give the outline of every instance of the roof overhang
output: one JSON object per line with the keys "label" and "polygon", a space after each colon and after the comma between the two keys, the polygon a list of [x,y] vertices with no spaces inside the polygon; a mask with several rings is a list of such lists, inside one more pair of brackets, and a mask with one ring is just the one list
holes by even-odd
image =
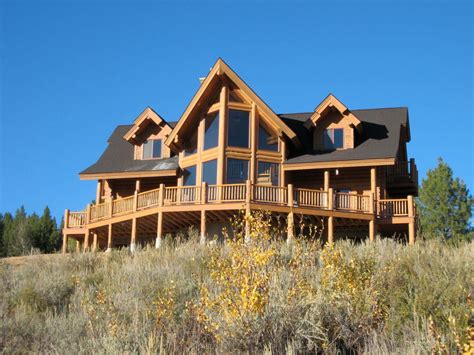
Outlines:
{"label": "roof overhang", "polygon": [[148,171],[122,172],[97,173],[83,173],[79,174],[81,180],[88,180],[111,179],[138,178],[151,177],[172,177],[177,176],[178,169],[171,169],[167,170]]}
{"label": "roof overhang", "polygon": [[132,127],[123,137],[127,141],[133,144],[140,143],[136,141],[138,135],[142,132],[151,124],[155,124],[160,127],[169,126],[167,122],[159,115],[155,111],[149,107],[148,107],[136,118]]}
{"label": "roof overhang", "polygon": [[283,170],[287,171],[318,169],[339,168],[360,167],[383,166],[389,165],[393,165],[395,162],[395,158],[381,158],[379,159],[374,159],[352,160],[336,161],[318,162],[296,163],[283,163]]}
{"label": "roof overhang", "polygon": [[352,126],[353,126],[360,132],[362,127],[361,122],[345,105],[332,94],[329,94],[315,109],[313,113],[309,119],[305,123],[305,127],[309,129],[310,128],[316,126],[330,110],[336,110],[343,116],[347,117],[350,121]]}
{"label": "roof overhang", "polygon": [[203,103],[203,98],[208,97],[210,92],[220,84],[226,83],[229,80],[240,90],[254,102],[260,112],[279,129],[276,130],[282,135],[286,135],[298,148],[301,145],[296,135],[269,107],[221,58],[219,58],[211,69],[209,73],[202,83],[176,125],[164,143],[170,147],[179,145],[180,136],[185,129],[187,121],[194,115],[202,110]]}

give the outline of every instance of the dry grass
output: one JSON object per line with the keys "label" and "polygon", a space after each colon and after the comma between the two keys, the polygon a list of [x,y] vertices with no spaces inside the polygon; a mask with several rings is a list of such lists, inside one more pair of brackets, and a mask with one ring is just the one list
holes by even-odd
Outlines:
{"label": "dry grass", "polygon": [[473,245],[448,246],[435,242],[421,242],[410,248],[389,240],[357,245],[343,242],[322,250],[313,242],[298,241],[292,245],[262,237],[261,228],[247,244],[238,240],[215,246],[202,246],[193,239],[176,245],[165,245],[161,250],[147,249],[131,254],[125,250],[104,254],[75,254],[36,259],[19,265],[4,263],[0,266],[1,317],[0,348],[5,353],[41,352],[76,353],[151,353],[160,351],[186,353],[245,351],[258,352],[306,352],[425,353],[433,351],[455,352],[467,342],[467,327],[472,324],[472,307],[467,296],[472,293]]}

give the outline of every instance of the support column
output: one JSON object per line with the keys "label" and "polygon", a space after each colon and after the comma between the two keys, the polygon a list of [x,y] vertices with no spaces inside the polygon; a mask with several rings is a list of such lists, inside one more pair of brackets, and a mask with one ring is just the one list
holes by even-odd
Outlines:
{"label": "support column", "polygon": [[369,223],[369,241],[372,242],[375,240],[375,236],[376,230],[375,220],[370,220]]}
{"label": "support column", "polygon": [[76,240],[76,253],[79,253],[81,250],[81,242],[78,240]]}
{"label": "support column", "polygon": [[65,232],[63,235],[62,254],[63,253],[64,255],[67,251],[68,237],[68,236]]}
{"label": "support column", "polygon": [[92,252],[96,252],[98,248],[98,235],[97,233],[93,233],[93,239]]}
{"label": "support column", "polygon": [[130,247],[130,251],[133,252],[136,250],[136,242],[137,224],[137,219],[133,217],[132,222],[131,238]]}
{"label": "support column", "polygon": [[330,180],[330,172],[327,170],[325,170],[324,173],[324,191],[328,191],[329,190]]}
{"label": "support column", "polygon": [[89,241],[90,231],[91,230],[87,229],[86,230],[84,241],[83,250],[85,252],[89,251]]}
{"label": "support column", "polygon": [[225,157],[226,131],[227,101],[228,103],[228,89],[225,85],[221,88],[220,97],[219,120],[219,125],[218,129],[219,133],[218,138],[218,147],[217,170],[217,184],[220,185],[224,183]]}
{"label": "support column", "polygon": [[162,240],[163,222],[163,212],[161,211],[158,212],[157,225],[157,235],[155,243],[155,248],[158,249],[161,247]]}
{"label": "support column", "polygon": [[256,160],[257,142],[257,131],[259,128],[258,124],[257,109],[254,102],[252,105],[251,113],[250,136],[250,143],[251,153],[249,177],[252,183],[256,183],[257,179],[257,164]]}
{"label": "support column", "polygon": [[108,239],[106,252],[111,252],[112,248],[112,238],[113,226],[114,225],[110,224],[108,226]]}
{"label": "support column", "polygon": [[333,220],[333,216],[329,216],[328,219],[328,244],[333,244],[334,240],[334,231]]}
{"label": "support column", "polygon": [[200,244],[204,245],[206,242],[206,235],[207,231],[206,220],[206,212],[205,210],[201,210],[200,237]]}
{"label": "support column", "polygon": [[288,187],[288,198],[287,196],[288,204],[290,211],[287,217],[287,244],[291,243],[294,237],[294,214],[293,210],[294,192],[293,184],[289,184]]}
{"label": "support column", "polygon": [[101,198],[102,184],[102,180],[98,180],[97,182],[96,195],[96,204],[102,203],[101,202]]}
{"label": "support column", "polygon": [[376,181],[376,168],[374,167],[370,169],[370,179],[371,193],[375,195],[373,196],[376,196],[376,190],[377,186]]}
{"label": "support column", "polygon": [[250,241],[250,223],[251,213],[250,204],[252,196],[252,185],[250,180],[246,180],[246,194],[245,215],[245,240],[246,242]]}
{"label": "support column", "polygon": [[409,244],[412,245],[415,243],[415,222],[414,205],[413,196],[408,194],[407,198],[408,212],[408,216],[410,221],[408,224],[408,230]]}

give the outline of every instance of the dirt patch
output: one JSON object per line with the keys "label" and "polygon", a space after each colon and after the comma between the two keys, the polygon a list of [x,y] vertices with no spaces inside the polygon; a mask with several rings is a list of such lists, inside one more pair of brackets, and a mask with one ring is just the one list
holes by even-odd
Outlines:
{"label": "dirt patch", "polygon": [[39,254],[37,255],[17,256],[13,257],[1,258],[0,261],[0,266],[6,265],[13,266],[20,266],[24,265],[28,263],[33,263],[41,260],[42,261],[53,258],[63,256],[60,254]]}

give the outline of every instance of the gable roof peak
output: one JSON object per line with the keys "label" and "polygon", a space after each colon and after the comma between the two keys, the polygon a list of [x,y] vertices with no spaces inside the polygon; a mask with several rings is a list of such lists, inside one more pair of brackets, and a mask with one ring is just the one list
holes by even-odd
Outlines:
{"label": "gable roof peak", "polygon": [[165,119],[160,116],[154,109],[149,106],[147,106],[134,121],[131,127],[123,137],[127,141],[133,144],[138,134],[144,130],[150,123],[154,123],[158,126],[163,126],[168,125],[171,129],[171,126],[167,123]]}
{"label": "gable roof peak", "polygon": [[348,116],[352,123],[356,128],[360,129],[361,122],[333,93],[329,93],[323,101],[315,108],[313,113],[310,118],[306,121],[305,126],[309,128],[317,125],[318,121],[320,121],[330,109],[334,109],[338,111],[342,116]]}

